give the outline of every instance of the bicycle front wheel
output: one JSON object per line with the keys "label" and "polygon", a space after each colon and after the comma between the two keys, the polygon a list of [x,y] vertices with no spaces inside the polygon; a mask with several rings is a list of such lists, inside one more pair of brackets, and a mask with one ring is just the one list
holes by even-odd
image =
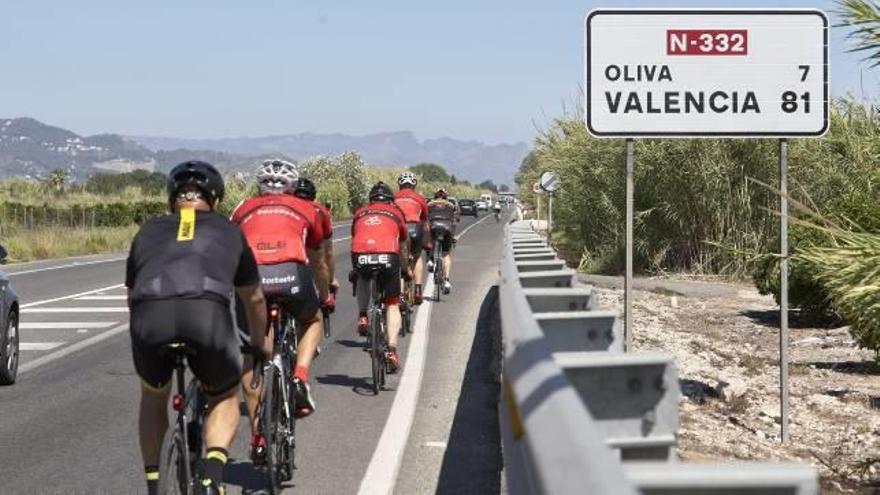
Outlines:
{"label": "bicycle front wheel", "polygon": [[440,294],[443,283],[443,273],[444,269],[443,264],[443,258],[441,253],[441,249],[437,247],[434,252],[434,280],[435,284],[434,291],[434,298],[438,303],[440,300]]}
{"label": "bicycle front wheel", "polygon": [[163,440],[160,461],[159,493],[163,495],[190,495],[193,491],[192,476],[189,464],[189,458],[186,440],[180,430],[175,427],[167,430]]}

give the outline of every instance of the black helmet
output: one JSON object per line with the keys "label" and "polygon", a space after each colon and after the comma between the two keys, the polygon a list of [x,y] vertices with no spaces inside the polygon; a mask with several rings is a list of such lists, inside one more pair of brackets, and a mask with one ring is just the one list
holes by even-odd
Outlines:
{"label": "black helmet", "polygon": [[388,185],[381,181],[374,185],[371,189],[369,193],[369,199],[372,203],[372,201],[389,201],[389,202],[394,200],[394,194],[392,190]]}
{"label": "black helmet", "polygon": [[224,181],[222,176],[213,165],[202,161],[193,160],[182,163],[176,166],[169,172],[166,183],[166,190],[170,200],[177,194],[181,187],[188,185],[194,185],[199,189],[207,196],[206,200],[211,204],[215,200],[222,201],[225,191]]}
{"label": "black helmet", "polygon": [[316,188],[313,182],[309,178],[300,177],[297,181],[295,185],[294,195],[300,198],[305,199],[310,201],[314,201],[316,197]]}

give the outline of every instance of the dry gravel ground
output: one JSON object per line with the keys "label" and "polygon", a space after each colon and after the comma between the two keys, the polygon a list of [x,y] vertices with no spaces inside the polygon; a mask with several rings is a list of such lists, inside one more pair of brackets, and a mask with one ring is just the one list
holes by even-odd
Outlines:
{"label": "dry gravel ground", "polygon": [[[701,283],[650,281],[634,292],[635,349],[662,351],[676,355],[682,387],[679,453],[683,460],[798,460],[813,463],[822,478],[822,493],[880,493],[880,368],[872,352],[856,348],[845,328],[816,328],[791,322],[791,440],[786,446],[779,443],[778,358],[778,310],[771,296],[762,296],[750,285],[710,284],[715,290],[700,291]],[[603,306],[622,310],[622,291],[600,281],[606,288],[595,287]]]}

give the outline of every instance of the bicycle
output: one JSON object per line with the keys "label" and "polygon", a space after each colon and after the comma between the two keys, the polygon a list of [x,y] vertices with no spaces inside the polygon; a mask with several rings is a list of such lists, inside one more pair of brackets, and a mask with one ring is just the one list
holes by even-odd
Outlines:
{"label": "bicycle", "polygon": [[399,336],[405,336],[409,333],[412,333],[412,329],[411,325],[412,321],[412,314],[414,311],[414,286],[412,280],[404,280],[404,284],[403,291],[400,302],[401,323],[401,327],[399,331]]}
{"label": "bicycle", "polygon": [[432,252],[433,264],[434,293],[433,295],[436,302],[440,302],[440,295],[444,282],[444,272],[442,246],[446,235],[442,230],[438,230],[432,233],[434,240],[434,244]]}
{"label": "bicycle", "polygon": [[[387,351],[387,337],[385,327],[384,306],[380,292],[377,288],[377,280],[379,272],[387,265],[377,260],[370,260],[374,255],[361,255],[358,268],[357,283],[368,282],[368,300],[367,315],[369,323],[369,331],[367,337],[367,350],[371,357],[372,389],[374,395],[378,395],[385,384],[388,364],[385,356]],[[356,284],[354,289],[355,295],[357,290]]]}
{"label": "bicycle", "polygon": [[[173,356],[176,392],[172,397],[172,408],[177,412],[173,428],[168,429],[163,438],[160,456],[160,474],[158,486],[160,494],[175,494],[188,495],[194,492],[199,480],[194,474],[202,452],[202,444],[201,433],[208,405],[207,400],[200,387],[198,379],[193,377],[187,386],[185,382],[186,366],[185,361],[186,357],[195,355],[195,351],[188,348],[184,342],[172,342],[164,346],[160,354]],[[259,362],[260,350],[249,346],[242,346],[242,352],[255,355],[255,371]],[[258,377],[256,372],[251,387],[256,389],[258,385]]]}
{"label": "bicycle", "polygon": [[298,343],[298,330],[294,320],[287,315],[278,304],[269,303],[269,325],[274,331],[273,355],[272,359],[264,363],[262,374],[264,378],[263,394],[257,411],[258,423],[257,432],[265,437],[267,446],[266,459],[266,471],[270,494],[279,493],[283,482],[292,480],[295,467],[295,419],[291,409],[290,378],[293,364],[296,360],[296,350]]}

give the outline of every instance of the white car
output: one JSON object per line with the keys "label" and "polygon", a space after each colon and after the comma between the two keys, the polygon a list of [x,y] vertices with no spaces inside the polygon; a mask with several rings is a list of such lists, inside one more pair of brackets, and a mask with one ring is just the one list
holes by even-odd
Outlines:
{"label": "white car", "polygon": [[486,201],[482,200],[477,200],[476,202],[476,206],[478,211],[482,210],[484,211],[488,211],[489,206]]}

